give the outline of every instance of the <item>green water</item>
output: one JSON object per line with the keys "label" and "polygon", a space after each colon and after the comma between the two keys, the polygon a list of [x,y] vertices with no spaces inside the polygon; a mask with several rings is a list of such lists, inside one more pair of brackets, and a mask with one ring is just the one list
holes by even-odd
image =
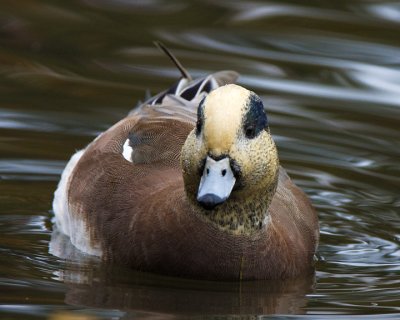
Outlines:
{"label": "green water", "polygon": [[[400,3],[391,1],[289,1],[249,2],[242,0],[212,4],[208,1],[46,0],[0,2],[0,319],[69,319],[187,319],[250,319],[272,314],[319,319],[323,318],[396,319],[400,314]],[[262,96],[266,105],[272,133],[278,146],[281,162],[298,185],[306,191],[318,210],[321,230],[320,257],[314,277],[283,282],[220,283],[168,278],[135,272],[120,266],[108,267],[95,259],[83,256],[68,247],[68,241],[52,242],[51,202],[57,182],[69,156],[121,118],[144,96],[146,89],[156,93],[171,85],[179,75],[169,61],[151,44],[154,39],[166,43],[195,77],[219,70],[231,69],[242,73],[239,83]],[[68,258],[59,258],[48,252],[51,246],[62,247]]]}

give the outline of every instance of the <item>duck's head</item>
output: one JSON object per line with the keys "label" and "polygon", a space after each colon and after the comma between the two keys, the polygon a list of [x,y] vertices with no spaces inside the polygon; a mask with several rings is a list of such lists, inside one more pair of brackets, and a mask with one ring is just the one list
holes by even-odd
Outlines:
{"label": "duck's head", "polygon": [[213,91],[199,103],[196,126],[187,138],[182,150],[181,159],[185,189],[190,202],[205,216],[216,223],[221,228],[241,233],[261,228],[267,213],[267,208],[271,200],[276,188],[279,166],[279,162],[276,148],[269,131],[267,116],[261,99],[254,93],[238,85],[230,84],[221,87]]}

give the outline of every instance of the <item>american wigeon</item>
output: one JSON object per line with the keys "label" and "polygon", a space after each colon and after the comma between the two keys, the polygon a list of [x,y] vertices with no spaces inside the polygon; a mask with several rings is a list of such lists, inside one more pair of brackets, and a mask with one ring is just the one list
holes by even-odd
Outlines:
{"label": "american wigeon", "polygon": [[219,72],[194,81],[172,56],[183,76],[175,86],[139,105],[125,118],[100,135],[84,149],[72,156],[64,171],[54,198],[53,206],[58,229],[70,237],[72,243],[83,252],[99,256],[105,260],[129,265],[139,270],[177,276],[208,279],[271,279],[295,277],[311,270],[319,238],[319,229],[317,215],[308,198],[290,179],[279,163],[278,154],[270,132],[268,120],[261,98],[253,92],[235,84],[237,73],[230,71]]}

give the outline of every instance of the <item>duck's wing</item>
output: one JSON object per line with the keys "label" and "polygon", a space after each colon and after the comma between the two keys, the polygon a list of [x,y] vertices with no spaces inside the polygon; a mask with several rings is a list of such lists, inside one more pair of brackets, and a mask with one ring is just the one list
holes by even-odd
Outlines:
{"label": "duck's wing", "polygon": [[213,90],[223,85],[234,82],[239,75],[233,71],[221,71],[199,79],[191,80],[187,77],[181,79],[169,89],[149,99],[140,105],[129,114],[127,118],[136,120],[127,122],[131,124],[123,143],[123,154],[126,159],[134,164],[150,163],[179,165],[179,157],[182,146],[187,136],[194,126],[197,116],[197,108],[201,100]]}
{"label": "duck's wing", "polygon": [[[129,113],[123,126],[127,130],[122,133],[122,138],[119,139],[123,147],[123,154],[125,159],[135,164],[165,163],[179,165],[179,157],[182,146],[187,136],[194,126],[197,116],[197,108],[201,100],[213,90],[223,85],[235,82],[238,77],[238,73],[231,71],[221,71],[193,81],[186,71],[181,71],[183,77],[170,88],[150,98],[143,103],[141,103]],[[183,68],[179,63],[179,69]]]}

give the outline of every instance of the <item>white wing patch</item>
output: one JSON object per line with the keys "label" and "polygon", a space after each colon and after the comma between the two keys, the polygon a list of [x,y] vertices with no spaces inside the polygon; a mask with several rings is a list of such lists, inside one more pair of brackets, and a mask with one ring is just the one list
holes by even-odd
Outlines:
{"label": "white wing patch", "polygon": [[125,142],[123,146],[123,150],[122,154],[125,159],[130,162],[132,162],[132,155],[133,149],[130,145],[130,142],[129,137]]}

